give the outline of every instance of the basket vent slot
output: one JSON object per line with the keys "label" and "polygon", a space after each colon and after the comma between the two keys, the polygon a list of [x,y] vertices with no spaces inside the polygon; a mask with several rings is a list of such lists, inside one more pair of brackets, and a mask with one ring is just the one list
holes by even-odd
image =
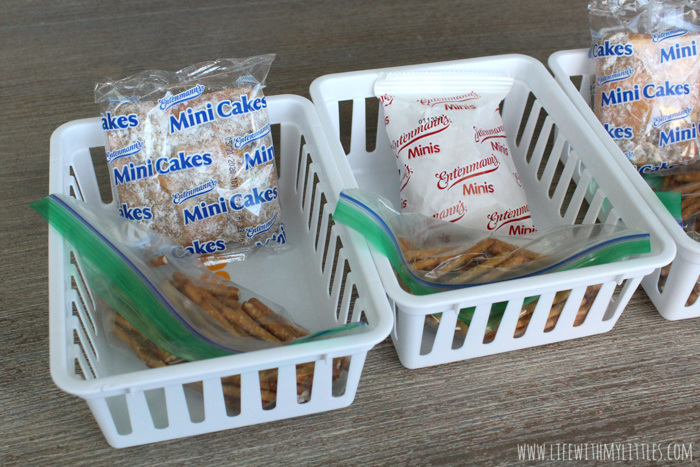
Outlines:
{"label": "basket vent slot", "polygon": [[109,168],[106,159],[105,147],[93,147],[89,149],[98,188],[102,202],[108,204],[113,201],[111,182]]}
{"label": "basket vent slot", "polygon": [[347,386],[348,376],[352,361],[352,356],[347,356],[343,357],[338,357],[333,359],[333,368],[332,397],[341,397],[345,394]]}
{"label": "basket vent slot", "polygon": [[281,128],[281,124],[270,124],[270,132],[271,134],[273,147],[276,154],[274,158],[274,163],[276,170],[278,180],[281,176],[282,158],[280,152],[282,147],[281,142],[281,138],[280,134]]}
{"label": "basket vent slot", "polygon": [[353,100],[338,101],[339,121],[339,134],[340,142],[346,155],[350,154],[351,148],[352,126]]}
{"label": "basket vent slot", "polygon": [[223,394],[227,416],[233,417],[241,414],[241,380],[240,375],[231,375],[233,376],[221,377],[221,386]]}
{"label": "basket vent slot", "polygon": [[366,139],[366,151],[369,153],[374,152],[376,148],[379,131],[384,131],[382,123],[384,123],[379,121],[379,99],[375,98],[367,98],[365,101],[365,117]]}
{"label": "basket vent slot", "polygon": [[524,135],[528,120],[535,101],[536,100],[534,94],[530,92],[526,101],[521,120],[517,135],[515,140],[518,147],[521,145],[522,139]]}
{"label": "basket vent slot", "polygon": [[[300,176],[301,178],[303,173],[304,175],[308,169],[308,160],[304,156],[308,156],[309,152],[306,150],[305,145],[306,143],[305,138],[302,134],[300,143],[298,156],[297,160],[296,177],[296,192],[298,192],[298,188],[300,185]],[[306,161],[306,166],[304,167],[301,165]],[[301,171],[303,167],[305,171]]]}

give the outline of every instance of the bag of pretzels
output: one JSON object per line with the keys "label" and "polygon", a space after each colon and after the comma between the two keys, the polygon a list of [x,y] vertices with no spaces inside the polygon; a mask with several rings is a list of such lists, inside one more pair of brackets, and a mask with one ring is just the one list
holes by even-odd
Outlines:
{"label": "bag of pretzels", "polygon": [[279,250],[287,243],[281,215],[274,151],[266,99],[263,93],[264,83],[274,54],[240,59],[224,59],[196,64],[175,72],[149,70],[123,79],[106,81],[95,86],[95,101],[101,104],[101,120],[105,135],[105,146],[113,193],[122,217],[139,222],[171,237],[192,252],[203,256],[208,265],[242,259],[261,248]]}
{"label": "bag of pretzels", "polygon": [[104,310],[97,309],[108,335],[130,342],[137,337],[158,349],[155,355],[168,355],[175,359],[190,361],[216,357],[321,339],[361,328],[363,323],[353,323],[312,333],[294,322],[284,308],[255,292],[240,286],[213,273],[201,262],[199,257],[166,236],[93,205],[62,195],[51,195],[32,205],[78,252],[82,271],[89,287],[97,298],[96,304],[105,303]]}
{"label": "bag of pretzels", "polygon": [[397,274],[410,292],[420,295],[497,282],[618,261],[651,252],[649,234],[635,231],[619,225],[598,224],[561,226],[522,236],[489,235],[483,231],[462,226],[416,213],[398,213],[386,199],[361,190],[342,190],[333,218],[359,232],[390,260]]}

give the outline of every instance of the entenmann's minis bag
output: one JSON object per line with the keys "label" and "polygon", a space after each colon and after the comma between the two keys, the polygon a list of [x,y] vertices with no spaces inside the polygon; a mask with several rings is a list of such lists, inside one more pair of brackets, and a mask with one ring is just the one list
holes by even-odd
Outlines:
{"label": "entenmann's minis bag", "polygon": [[420,213],[431,217],[474,228],[505,235],[518,235],[535,231],[525,193],[511,157],[498,106],[512,87],[513,79],[507,76],[450,71],[446,72],[401,72],[384,74],[375,82],[375,94],[382,101],[385,118],[385,126],[399,168],[401,207],[403,212]]}

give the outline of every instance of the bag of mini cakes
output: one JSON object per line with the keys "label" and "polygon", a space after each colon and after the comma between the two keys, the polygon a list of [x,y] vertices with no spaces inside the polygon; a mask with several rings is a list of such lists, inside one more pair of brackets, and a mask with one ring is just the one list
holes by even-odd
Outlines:
{"label": "bag of mini cakes", "polygon": [[201,255],[206,265],[239,260],[261,247],[280,249],[287,242],[278,197],[277,172],[266,99],[263,94],[264,82],[275,55],[265,55],[241,59],[224,59],[196,64],[173,73],[159,70],[146,71],[124,79],[96,84],[95,101],[101,104],[101,118],[106,137],[105,146],[113,193],[122,217],[139,222],[175,239],[192,253]]}

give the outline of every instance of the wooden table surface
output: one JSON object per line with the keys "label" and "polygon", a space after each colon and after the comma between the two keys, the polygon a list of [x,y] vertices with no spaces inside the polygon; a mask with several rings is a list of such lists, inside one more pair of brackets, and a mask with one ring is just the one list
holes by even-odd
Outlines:
{"label": "wooden table surface", "polygon": [[239,57],[273,52],[278,54],[268,79],[267,95],[290,93],[306,96],[312,79],[327,73],[510,53],[528,54],[544,62],[556,50],[588,47],[589,35],[586,1],[360,1],[335,2],[279,0],[253,1],[113,2],[8,1],[0,6],[0,177],[2,217],[0,279],[0,464],[34,465],[335,464],[415,464],[506,465],[518,463],[518,443],[691,443],[700,458],[700,383],[698,319],[671,323],[661,318],[640,288],[613,330],[602,335],[419,370],[403,369],[388,338],[369,352],[354,404],[347,409],[117,451],[107,444],[85,402],[56,388],[49,375],[47,256],[47,224],[26,206],[48,193],[49,137],[63,122],[99,115],[93,100],[93,84],[107,77],[124,77],[149,68],[175,70],[196,62],[222,57]]}

